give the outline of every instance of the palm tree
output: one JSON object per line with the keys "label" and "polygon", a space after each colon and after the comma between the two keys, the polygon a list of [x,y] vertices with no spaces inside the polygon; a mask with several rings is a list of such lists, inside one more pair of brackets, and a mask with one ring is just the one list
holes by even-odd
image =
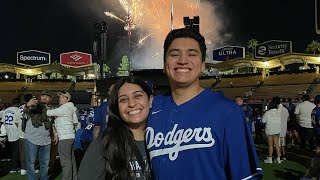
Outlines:
{"label": "palm tree", "polygon": [[314,54],[318,53],[319,51],[320,53],[320,43],[315,40],[313,40],[307,47],[305,51],[306,52],[312,52]]}
{"label": "palm tree", "polygon": [[255,39],[250,39],[247,44],[247,47],[252,50],[251,53],[252,51],[251,57],[254,58],[254,52],[256,47],[258,43],[259,42]]}

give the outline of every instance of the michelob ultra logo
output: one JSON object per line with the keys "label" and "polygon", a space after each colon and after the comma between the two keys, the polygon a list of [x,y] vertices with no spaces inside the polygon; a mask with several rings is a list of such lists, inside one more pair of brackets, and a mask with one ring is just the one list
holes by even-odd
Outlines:
{"label": "michelob ultra logo", "polygon": [[51,58],[50,53],[34,50],[27,50],[29,51],[25,51],[17,52],[17,64],[31,66],[36,66],[50,64],[50,62]]}

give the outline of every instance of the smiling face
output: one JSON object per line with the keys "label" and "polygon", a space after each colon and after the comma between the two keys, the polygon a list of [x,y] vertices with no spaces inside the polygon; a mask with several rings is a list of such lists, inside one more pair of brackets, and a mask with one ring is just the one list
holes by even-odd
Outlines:
{"label": "smiling face", "polygon": [[166,58],[164,66],[164,71],[168,77],[170,82],[172,86],[184,87],[191,86],[196,85],[194,86],[199,86],[199,79],[201,71],[205,69],[205,64],[202,60],[202,54],[199,45],[197,41],[191,38],[177,38],[172,41],[171,45],[170,45],[166,54]]}
{"label": "smiling face", "polygon": [[41,97],[41,102],[45,104],[49,104],[52,98],[51,97],[51,96],[45,94],[41,95],[40,99]]}
{"label": "smiling face", "polygon": [[69,100],[66,96],[62,95],[60,95],[59,98],[59,104],[61,105],[67,103]]}
{"label": "smiling face", "polygon": [[118,95],[118,103],[119,113],[123,120],[128,124],[129,128],[141,127],[139,126],[144,125],[145,125],[149,111],[151,107],[153,97],[148,97],[147,93],[143,91],[143,89],[139,86],[135,84],[129,83],[124,83],[119,90]]}

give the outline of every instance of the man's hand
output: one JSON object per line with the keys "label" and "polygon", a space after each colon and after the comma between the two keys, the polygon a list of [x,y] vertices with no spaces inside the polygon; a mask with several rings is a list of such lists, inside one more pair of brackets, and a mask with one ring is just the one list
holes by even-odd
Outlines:
{"label": "man's hand", "polygon": [[35,105],[39,102],[38,101],[35,97],[31,99],[30,99],[28,103],[25,105],[28,107]]}

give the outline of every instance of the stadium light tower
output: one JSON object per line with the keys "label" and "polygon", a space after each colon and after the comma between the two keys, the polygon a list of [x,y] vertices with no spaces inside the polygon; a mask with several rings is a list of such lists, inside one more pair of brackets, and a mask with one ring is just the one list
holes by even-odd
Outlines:
{"label": "stadium light tower", "polygon": [[107,29],[106,22],[102,21],[103,22],[96,22],[95,25],[96,30],[97,28],[96,39],[93,47],[94,55],[99,59],[100,71],[100,79],[104,79],[103,65],[106,61],[107,63]]}
{"label": "stadium light tower", "polygon": [[189,29],[196,32],[199,32],[199,26],[200,20],[199,16],[193,16],[193,19],[190,19],[190,17],[183,17],[183,21],[186,29]]}
{"label": "stadium light tower", "polygon": [[315,29],[317,34],[320,34],[320,0],[315,0]]}

